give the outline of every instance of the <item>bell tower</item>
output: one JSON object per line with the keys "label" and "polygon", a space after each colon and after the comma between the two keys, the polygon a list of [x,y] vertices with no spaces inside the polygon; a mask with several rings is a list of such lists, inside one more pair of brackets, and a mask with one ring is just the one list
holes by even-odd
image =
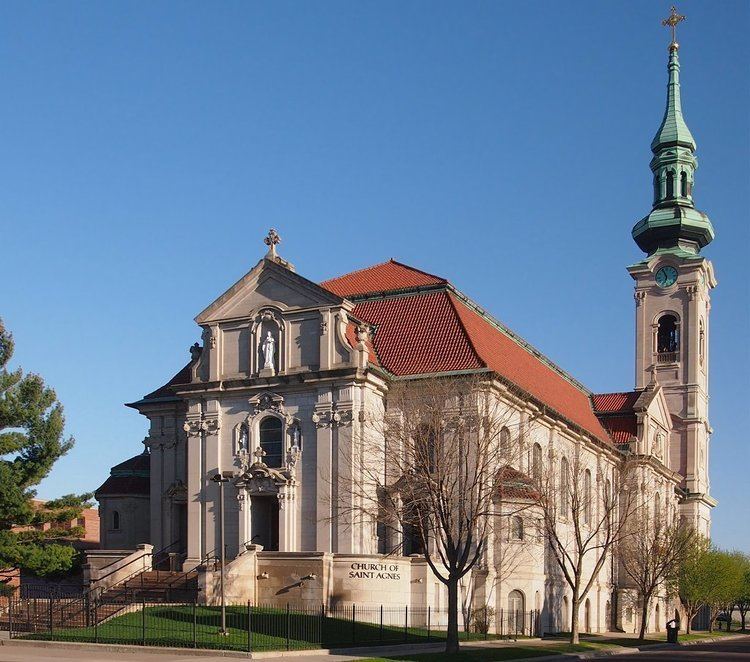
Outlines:
{"label": "bell tower", "polygon": [[672,15],[663,22],[672,28],[672,40],[669,46],[667,103],[663,120],[652,142],[653,206],[651,212],[634,226],[632,235],[639,248],[646,253],[646,259],[627,268],[635,282],[636,329],[635,388],[643,388],[654,379],[663,387],[672,417],[673,429],[670,441],[669,467],[683,475],[681,514],[706,536],[710,531],[711,508],[717,503],[709,494],[708,462],[710,427],[708,417],[709,324],[710,292],[717,284],[711,262],[699,253],[714,239],[714,229],[707,215],[695,208],[693,197],[694,179],[697,166],[695,141],[683,118],[680,93],[678,45],[675,36],[676,24],[685,19],[672,8]]}

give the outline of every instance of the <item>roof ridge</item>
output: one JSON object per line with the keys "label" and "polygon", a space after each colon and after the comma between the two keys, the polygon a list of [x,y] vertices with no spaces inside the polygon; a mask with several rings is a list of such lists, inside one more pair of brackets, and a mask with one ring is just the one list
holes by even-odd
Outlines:
{"label": "roof ridge", "polygon": [[326,283],[332,281],[337,280],[372,269],[378,267],[383,266],[391,262],[396,262],[391,258],[387,259],[389,260],[365,267],[358,269],[336,276],[332,277],[320,282],[319,285],[324,287]]}
{"label": "roof ridge", "polygon": [[390,257],[389,262],[396,264],[400,266],[436,279],[448,284],[449,280],[445,277],[436,275],[431,273],[396,260]]}

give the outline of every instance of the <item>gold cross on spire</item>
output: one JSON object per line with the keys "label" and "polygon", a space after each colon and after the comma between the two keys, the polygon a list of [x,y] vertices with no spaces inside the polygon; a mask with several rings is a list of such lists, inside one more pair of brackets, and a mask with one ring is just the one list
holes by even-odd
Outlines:
{"label": "gold cross on spire", "polygon": [[662,26],[669,26],[671,29],[671,39],[670,48],[679,46],[676,40],[676,28],[677,24],[685,20],[685,16],[678,13],[675,6],[672,6],[670,16],[662,21]]}

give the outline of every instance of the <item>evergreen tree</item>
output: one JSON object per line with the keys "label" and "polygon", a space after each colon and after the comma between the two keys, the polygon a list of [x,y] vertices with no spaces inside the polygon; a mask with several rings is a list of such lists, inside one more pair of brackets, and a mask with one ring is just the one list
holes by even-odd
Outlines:
{"label": "evergreen tree", "polygon": [[[60,525],[77,517],[91,495],[68,495],[40,506],[32,501],[36,493],[33,488],[48,475],[55,462],[73,447],[73,438],[64,438],[64,422],[63,409],[54,392],[38,374],[23,374],[22,369],[9,370],[8,366],[14,350],[13,338],[0,319],[0,567],[18,567],[42,576],[65,572],[73,567],[76,551],[68,544],[60,544],[60,540],[82,537],[82,528],[63,529]],[[34,530],[34,526],[45,523],[52,525],[45,531]],[[17,527],[30,527],[19,531]]]}

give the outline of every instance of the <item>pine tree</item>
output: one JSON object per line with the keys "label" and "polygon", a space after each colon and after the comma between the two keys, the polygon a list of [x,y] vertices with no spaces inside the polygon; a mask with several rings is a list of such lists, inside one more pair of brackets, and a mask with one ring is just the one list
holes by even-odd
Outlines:
{"label": "pine tree", "polygon": [[[18,567],[41,576],[65,572],[73,567],[76,551],[68,544],[60,544],[59,540],[81,537],[81,529],[64,530],[58,525],[76,518],[87,504],[90,495],[69,495],[39,506],[32,501],[36,494],[33,488],[48,475],[55,462],[73,447],[73,438],[64,438],[64,422],[63,409],[54,392],[38,374],[23,374],[22,369],[9,370],[8,365],[15,349],[13,339],[0,320],[0,567]],[[45,531],[30,529],[18,531],[13,527],[31,527],[48,521],[52,526]]]}

